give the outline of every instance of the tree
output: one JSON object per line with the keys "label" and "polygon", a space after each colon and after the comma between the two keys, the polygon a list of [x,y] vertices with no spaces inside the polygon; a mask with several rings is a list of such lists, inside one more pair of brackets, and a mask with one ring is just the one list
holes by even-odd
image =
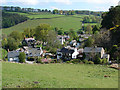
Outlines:
{"label": "tree", "polygon": [[32,37],[33,37],[35,33],[35,30],[34,29],[26,28],[23,33],[25,37],[29,37],[27,38]]}
{"label": "tree", "polygon": [[9,37],[7,41],[8,41],[7,46],[8,49],[11,50],[16,50],[18,48],[19,42],[18,42],[13,38]]}
{"label": "tree", "polygon": [[86,42],[85,41],[85,46],[88,47],[92,47],[94,43],[94,39],[91,37],[90,36]]}
{"label": "tree", "polygon": [[99,27],[96,25],[92,27],[94,28],[92,29],[93,33],[94,35],[96,31],[99,31]]}
{"label": "tree", "polygon": [[101,25],[102,23],[102,28],[106,28],[109,29],[115,26],[116,25],[120,25],[120,11],[119,13],[120,9],[120,6],[115,6],[117,7],[111,7],[109,10],[109,12],[106,12],[102,14],[102,18],[103,18]]}
{"label": "tree", "polygon": [[19,57],[19,62],[21,63],[25,63],[26,55],[24,52],[20,52]]}
{"label": "tree", "polygon": [[59,30],[58,31],[58,35],[63,35],[64,33],[65,32],[61,29]]}
{"label": "tree", "polygon": [[91,25],[87,25],[86,29],[86,33],[91,34],[92,34],[92,26]]}
{"label": "tree", "polygon": [[52,29],[50,25],[48,24],[40,24],[39,26],[35,28],[35,33],[36,39],[41,41],[46,42],[47,37],[48,35],[48,31],[50,31]]}
{"label": "tree", "polygon": [[78,38],[77,31],[76,33],[74,29],[70,29],[68,34],[70,35],[71,40],[75,39],[76,41]]}
{"label": "tree", "polygon": [[58,14],[59,13],[57,9],[54,9],[53,12],[53,14]]}
{"label": "tree", "polygon": [[22,34],[21,33],[17,31],[12,31],[14,32],[10,33],[9,37],[13,38],[17,41],[20,41],[22,38]]}
{"label": "tree", "polygon": [[[54,48],[60,48],[61,45],[60,44],[59,40],[57,39],[57,35],[55,31],[51,30],[49,31],[48,32],[47,41],[47,45],[48,47],[52,47],[52,50]],[[54,50],[55,50],[56,49],[54,49]]]}
{"label": "tree", "polygon": [[83,18],[83,23],[90,23],[90,17],[86,16]]}

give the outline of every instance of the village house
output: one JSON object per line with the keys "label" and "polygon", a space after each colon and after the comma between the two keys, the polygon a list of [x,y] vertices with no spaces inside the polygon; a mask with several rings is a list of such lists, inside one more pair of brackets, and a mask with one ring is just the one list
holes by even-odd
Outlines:
{"label": "village house", "polygon": [[67,35],[62,36],[64,35],[58,35],[57,37],[61,44],[63,45],[65,41],[69,39],[70,37]]}
{"label": "village house", "polygon": [[35,43],[36,40],[32,37],[30,38],[24,38],[23,42],[22,40],[22,45],[29,46],[30,46]]}
{"label": "village house", "polygon": [[17,51],[10,51],[9,50],[8,54],[7,58],[8,56],[8,61],[11,62],[19,62],[19,58],[17,57],[19,57],[19,53],[21,52]]}
{"label": "village house", "polygon": [[85,47],[83,52],[85,53],[86,57],[85,59],[87,60],[91,59],[96,55],[98,55],[101,59],[106,58],[109,62],[110,55],[105,53],[105,51],[103,47],[98,47],[94,46],[96,47]]}
{"label": "village house", "polygon": [[26,62],[28,62],[27,58],[30,57],[34,57],[32,58],[37,57],[41,57],[41,56],[43,53],[43,51],[41,47],[39,48],[32,48],[28,47],[25,47],[18,49],[14,51],[9,51],[8,54],[8,61],[11,62],[19,62],[19,57],[18,59],[20,52],[24,52],[26,55]]}
{"label": "village house", "polygon": [[77,48],[73,48],[73,47],[68,46],[66,47],[65,47],[60,50],[58,50],[57,54],[57,58],[58,60],[62,58],[63,60],[67,60],[76,59],[78,54],[80,53],[77,51]]}

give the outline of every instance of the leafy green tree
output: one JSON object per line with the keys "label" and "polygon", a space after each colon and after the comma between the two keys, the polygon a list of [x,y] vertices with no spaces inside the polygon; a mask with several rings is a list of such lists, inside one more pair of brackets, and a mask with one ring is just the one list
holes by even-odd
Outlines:
{"label": "leafy green tree", "polygon": [[17,41],[19,41],[23,38],[21,33],[17,31],[12,31],[14,32],[10,33],[9,37],[11,37],[15,39]]}
{"label": "leafy green tree", "polygon": [[19,57],[19,62],[21,63],[25,63],[26,55],[24,52],[20,52]]}
{"label": "leafy green tree", "polygon": [[53,12],[53,14],[58,14],[60,12],[56,9],[54,9]]}
{"label": "leafy green tree", "polygon": [[48,30],[48,35],[46,39],[47,41],[47,45],[48,47],[52,47],[52,49],[55,48],[60,48],[61,46],[59,40],[57,39],[57,35],[55,31],[51,30],[49,32]]}
{"label": "leafy green tree", "polygon": [[7,46],[8,49],[11,50],[16,50],[18,48],[19,44],[19,42],[18,42],[13,38],[9,37],[7,41],[8,41]]}
{"label": "leafy green tree", "polygon": [[94,35],[96,31],[99,31],[99,28],[96,24],[95,26],[93,26],[92,30],[93,32]]}
{"label": "leafy green tree", "polygon": [[70,29],[68,34],[70,35],[71,40],[75,39],[76,41],[78,38],[77,31],[76,33],[74,29]]}
{"label": "leafy green tree", "polygon": [[34,29],[26,28],[23,33],[24,36],[30,38],[28,37],[33,37],[35,33],[35,30]]}
{"label": "leafy green tree", "polygon": [[91,34],[92,34],[92,26],[91,25],[87,25],[86,29],[86,33]]}
{"label": "leafy green tree", "polygon": [[90,23],[91,22],[90,17],[86,16],[83,18],[83,23]]}
{"label": "leafy green tree", "polygon": [[64,31],[61,29],[59,30],[58,31],[58,35],[64,35]]}
{"label": "leafy green tree", "polygon": [[8,41],[7,42],[7,38],[3,38],[2,41],[2,48],[6,49]]}
{"label": "leafy green tree", "polygon": [[94,43],[94,39],[91,37],[90,36],[86,42],[85,41],[85,46],[88,47],[92,47]]}
{"label": "leafy green tree", "polygon": [[106,28],[109,29],[115,26],[116,25],[120,25],[120,6],[113,7],[113,5],[109,10],[109,12],[107,12],[103,13],[102,17],[103,19],[101,25],[102,23],[102,28]]}
{"label": "leafy green tree", "polygon": [[48,24],[41,24],[35,29],[35,33],[36,39],[41,41],[46,42],[47,37],[48,35],[48,31],[50,31],[52,29],[50,25]]}

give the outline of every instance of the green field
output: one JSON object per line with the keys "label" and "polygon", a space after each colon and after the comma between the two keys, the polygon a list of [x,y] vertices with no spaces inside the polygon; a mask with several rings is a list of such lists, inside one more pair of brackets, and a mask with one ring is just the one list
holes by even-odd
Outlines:
{"label": "green field", "polygon": [[13,13],[22,15],[26,16],[31,19],[42,18],[48,18],[61,17],[65,15],[57,15],[47,12],[38,12],[40,13],[36,12],[38,13],[32,12],[27,13],[15,12],[6,12],[9,13]]}
{"label": "green field", "polygon": [[80,23],[81,18],[78,18],[80,19],[70,16],[65,16],[63,17],[56,18],[44,19],[39,19],[29,20],[25,22],[21,23],[9,28],[3,29],[3,31],[2,32],[6,34],[8,34],[13,31],[16,30],[21,31],[21,32],[26,28],[34,28],[38,26],[39,25],[41,24],[39,23],[47,23],[51,25],[53,27],[63,28],[63,30],[66,30],[64,31],[71,29],[72,28],[76,30],[80,29],[81,27],[81,21]]}
{"label": "green field", "polygon": [[[9,34],[13,31],[17,30],[18,31],[23,32],[25,28],[34,28],[41,24],[41,23],[45,23],[50,24],[53,28],[57,27],[59,28],[63,28],[64,31],[69,31],[67,30],[74,29],[76,31],[82,28],[81,27],[82,22],[81,22],[84,16],[89,16],[87,15],[75,15],[71,16],[61,15],[56,15],[46,12],[35,13],[31,12],[29,13],[13,12],[7,12],[10,13],[16,13],[22,15],[24,15],[30,18],[30,19],[24,22],[18,24],[9,28],[6,28],[2,29],[2,33]],[[88,24],[92,25],[96,25],[98,23],[87,23],[84,25],[88,25]]]}
{"label": "green field", "polygon": [[[118,88],[118,70],[113,69],[106,66],[98,65],[93,65],[75,64],[31,64],[33,65],[27,64],[20,64],[4,62],[2,64],[2,87],[5,88],[26,88]],[[111,77],[104,77],[104,75],[108,75]]]}
{"label": "green field", "polygon": [[[23,32],[25,28],[34,28],[41,24],[41,23],[45,23],[49,24],[53,27],[63,28],[64,31],[67,31],[71,29],[77,30],[81,29],[81,23],[82,25],[81,21],[83,16],[80,17],[79,15],[80,18],[79,18],[75,16],[61,16],[63,17],[50,18],[42,19],[44,18],[40,19],[35,19],[26,21],[22,23],[20,23],[12,27],[3,29],[3,31],[2,32],[6,34],[9,34],[13,31],[17,30],[21,32]],[[96,24],[98,23],[94,23],[94,26]],[[92,24],[93,24],[93,23],[89,23]],[[46,17],[45,15],[44,17]]]}

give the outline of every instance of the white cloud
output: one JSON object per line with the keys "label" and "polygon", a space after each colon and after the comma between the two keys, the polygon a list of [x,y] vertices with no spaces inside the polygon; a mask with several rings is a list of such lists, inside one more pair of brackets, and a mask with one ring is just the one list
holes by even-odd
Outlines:
{"label": "white cloud", "polygon": [[62,4],[60,3],[68,5],[72,4],[72,1],[68,0],[54,0],[53,2],[59,3]]}
{"label": "white cloud", "polygon": [[97,4],[104,4],[117,5],[119,1],[120,0],[71,0],[74,2],[82,2],[89,3],[92,4],[90,3]]}
{"label": "white cloud", "polygon": [[0,4],[6,4],[8,2],[5,0],[0,0]]}
{"label": "white cloud", "polygon": [[53,6],[49,7],[52,9],[56,9],[61,10],[58,8]]}
{"label": "white cloud", "polygon": [[17,0],[12,3],[20,3],[26,5],[37,5],[39,2],[39,0]]}

